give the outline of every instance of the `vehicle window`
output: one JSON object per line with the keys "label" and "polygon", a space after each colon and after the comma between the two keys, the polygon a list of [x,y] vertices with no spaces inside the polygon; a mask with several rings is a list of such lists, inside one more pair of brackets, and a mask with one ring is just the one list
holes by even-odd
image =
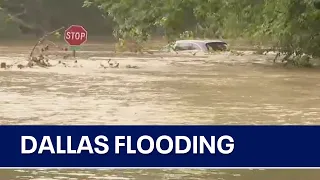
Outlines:
{"label": "vehicle window", "polygon": [[207,47],[209,51],[215,51],[220,50],[222,51],[227,49],[227,44],[223,42],[213,42],[211,43],[207,43],[206,46]]}
{"label": "vehicle window", "polygon": [[181,50],[179,51],[186,50],[192,50],[192,44],[188,43],[178,43],[177,45],[176,43],[175,50]]}

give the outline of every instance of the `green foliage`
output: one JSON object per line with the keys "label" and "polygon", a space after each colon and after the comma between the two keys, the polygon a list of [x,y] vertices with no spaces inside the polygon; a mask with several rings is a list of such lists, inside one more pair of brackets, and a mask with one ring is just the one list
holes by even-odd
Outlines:
{"label": "green foliage", "polygon": [[320,57],[320,12],[314,8],[320,6],[319,0],[223,0],[159,0],[155,1],[147,0],[86,0],[84,5],[89,6],[93,5],[98,7],[116,23],[116,26],[114,35],[121,38],[135,40],[141,42],[148,40],[152,31],[156,28],[162,28],[169,41],[179,38],[191,38],[195,37],[210,38],[214,37],[221,38],[238,38],[238,37],[250,39],[260,42],[260,45],[271,42],[276,50],[286,55],[286,61],[296,61],[304,54],[314,57]]}
{"label": "green foliage", "polygon": [[22,32],[26,34],[31,34],[39,33],[50,32],[63,26],[67,27],[72,24],[76,24],[83,25],[90,33],[90,35],[112,35],[112,27],[113,23],[111,19],[107,17],[102,16],[102,14],[97,7],[83,8],[83,0],[15,0],[0,0],[0,6],[3,10],[0,10],[6,14],[11,16],[11,21],[12,21],[19,25]]}
{"label": "green foliage", "polygon": [[281,53],[291,56],[295,59],[296,57],[300,57],[301,55],[306,54],[313,56],[318,57],[320,56],[320,36],[319,38],[320,26],[319,21],[320,17],[320,13],[315,10],[312,5],[311,1],[305,0],[282,0],[275,3],[265,3],[264,9],[264,27],[260,28],[262,36],[269,36],[276,42],[275,45]]}
{"label": "green foliage", "polygon": [[193,21],[195,24],[195,19],[193,15],[193,0],[161,0],[157,1],[145,0],[86,0],[84,4],[85,6],[89,6],[94,5],[100,8],[107,15],[112,18],[116,25],[114,31],[114,35],[119,38],[135,40],[141,42],[148,40],[151,34],[155,28],[160,27],[165,30],[165,35],[170,39],[174,39],[175,37],[179,37],[180,33],[184,32]]}
{"label": "green foliage", "polygon": [[0,10],[0,38],[9,38],[16,37],[20,35],[20,31],[18,27],[15,23],[8,21],[8,19],[7,15],[2,12],[1,13],[1,8]]}
{"label": "green foliage", "polygon": [[186,31],[180,34],[180,39],[194,39],[194,35],[192,31]]}
{"label": "green foliage", "polygon": [[61,38],[61,34],[59,32],[55,32],[54,35],[54,36],[56,39],[60,39]]}
{"label": "green foliage", "polygon": [[320,0],[314,0],[314,5],[316,9],[320,9]]}
{"label": "green foliage", "polygon": [[[320,0],[211,0],[91,0],[75,0],[71,1],[61,0],[39,0],[35,1],[15,0],[0,0],[1,11],[15,15],[27,10],[17,17],[25,23],[31,25],[50,31],[54,29],[72,24],[79,24],[84,25],[91,35],[100,32],[107,34],[107,31],[113,31],[113,35],[119,40],[119,45],[124,46],[136,46],[139,52],[143,43],[150,39],[151,34],[160,30],[165,35],[169,42],[180,38],[218,38],[231,39],[240,38],[249,39],[258,43],[259,46],[271,43],[274,49],[285,55],[287,62],[291,61],[296,62],[305,55],[312,57],[320,57],[320,10]],[[7,23],[3,24],[4,20],[2,16],[2,22],[0,19],[0,32],[3,32],[4,26],[7,30],[9,25],[14,29],[18,28]],[[6,34],[12,31],[6,30]]]}

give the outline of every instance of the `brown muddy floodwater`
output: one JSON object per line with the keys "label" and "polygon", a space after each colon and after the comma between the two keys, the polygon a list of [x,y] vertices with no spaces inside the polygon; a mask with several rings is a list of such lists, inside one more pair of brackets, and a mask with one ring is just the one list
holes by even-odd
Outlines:
{"label": "brown muddy floodwater", "polygon": [[[237,56],[225,54],[210,56],[191,55],[180,57],[154,55],[149,57],[110,57],[121,64],[118,69],[109,68],[105,69],[100,68],[100,63],[106,64],[107,55],[91,52],[85,57],[80,55],[76,64],[71,60],[64,60],[70,67],[55,66],[48,69],[38,68],[20,70],[15,67],[11,69],[0,69],[0,124],[97,124],[101,125],[120,124],[320,124],[320,69],[291,69],[267,65],[273,57],[253,55]],[[13,179],[38,180],[69,179],[75,180],[106,179],[165,180],[169,179],[182,180],[194,179],[211,180],[312,180],[320,179],[320,170],[168,170],[43,170],[0,170],[0,179],[7,180]],[[0,56],[0,62],[11,63],[26,59],[27,53],[3,52]],[[139,69],[129,69],[124,66],[128,65],[139,66]],[[56,58],[52,64],[62,59]]]}

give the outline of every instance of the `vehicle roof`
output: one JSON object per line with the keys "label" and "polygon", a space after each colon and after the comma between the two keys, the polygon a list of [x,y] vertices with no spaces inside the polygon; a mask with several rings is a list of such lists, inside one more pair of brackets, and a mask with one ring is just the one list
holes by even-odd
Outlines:
{"label": "vehicle roof", "polygon": [[215,42],[227,43],[221,40],[177,40],[176,43],[189,43],[187,42],[192,43],[190,42],[197,43],[217,43]]}

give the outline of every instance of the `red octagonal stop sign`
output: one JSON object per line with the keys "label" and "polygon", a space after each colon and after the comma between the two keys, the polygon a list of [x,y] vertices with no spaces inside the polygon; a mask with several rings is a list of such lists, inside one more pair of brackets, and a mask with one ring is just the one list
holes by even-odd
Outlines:
{"label": "red octagonal stop sign", "polygon": [[65,30],[64,37],[65,41],[71,46],[78,46],[82,44],[87,41],[87,34],[88,34],[86,29],[82,26],[78,25],[72,25],[67,29]]}

